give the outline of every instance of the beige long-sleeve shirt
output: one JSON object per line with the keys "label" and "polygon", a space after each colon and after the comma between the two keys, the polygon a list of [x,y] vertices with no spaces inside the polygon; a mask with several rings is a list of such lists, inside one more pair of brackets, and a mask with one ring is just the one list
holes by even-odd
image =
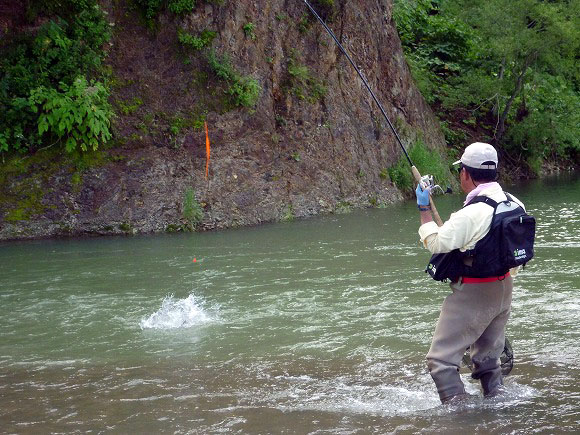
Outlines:
{"label": "beige long-sleeve shirt", "polygon": [[[419,235],[424,247],[432,253],[445,253],[458,249],[463,252],[469,249],[473,249],[476,243],[484,237],[490,230],[494,209],[487,204],[483,203],[475,203],[459,210],[451,214],[450,218],[440,227],[434,222],[428,222],[420,226],[419,231]],[[486,196],[497,202],[504,201],[508,199],[498,183],[484,190],[478,195]],[[523,204],[516,198],[511,195],[514,200],[524,208]],[[516,274],[517,270],[512,269],[512,275]]]}

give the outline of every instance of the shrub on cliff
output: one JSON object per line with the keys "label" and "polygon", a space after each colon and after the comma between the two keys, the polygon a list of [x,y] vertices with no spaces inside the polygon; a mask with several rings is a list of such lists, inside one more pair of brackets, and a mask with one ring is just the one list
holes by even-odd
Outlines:
{"label": "shrub on cliff", "polygon": [[[47,144],[46,140],[63,142],[69,151],[75,148],[75,142],[83,149],[96,146],[110,137],[108,130],[109,119],[112,114],[106,98],[107,91],[103,84],[97,80],[104,56],[103,45],[110,37],[110,27],[95,0],[67,0],[65,6],[61,4],[62,14],[68,21],[59,16],[54,16],[37,30],[16,35],[9,43],[5,43],[0,50],[0,148],[0,152],[13,151],[25,151]],[[31,9],[40,2],[30,2]],[[86,77],[95,77],[90,84]],[[88,111],[82,113],[84,106]]]}
{"label": "shrub on cliff", "polygon": [[261,88],[257,80],[250,76],[242,76],[231,64],[230,59],[226,56],[217,56],[214,51],[210,51],[207,57],[209,65],[217,77],[227,82],[229,86],[227,92],[231,99],[231,101],[235,106],[252,107],[256,104],[260,96]]}
{"label": "shrub on cliff", "polygon": [[[449,184],[449,172],[446,168],[446,165],[442,159],[440,153],[435,150],[430,150],[422,141],[418,141],[409,148],[408,152],[409,156],[421,174],[429,174],[434,176],[436,183],[442,186]],[[395,165],[388,169],[388,174],[395,185],[400,189],[409,193],[413,191],[415,182],[407,160],[402,154],[398,161]]]}

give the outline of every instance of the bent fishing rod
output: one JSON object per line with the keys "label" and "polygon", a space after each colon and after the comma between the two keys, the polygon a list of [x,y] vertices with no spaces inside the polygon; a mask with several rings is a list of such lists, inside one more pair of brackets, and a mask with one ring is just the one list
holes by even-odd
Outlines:
{"label": "bent fishing rod", "polygon": [[[412,173],[417,183],[425,185],[425,183],[430,184],[428,179],[423,179],[423,178],[413,163],[398,134],[378,99],[375,95],[367,81],[348,53],[339,41],[333,32],[315,10],[307,0],[303,0],[312,13],[322,25],[348,60],[355,70],[381,112],[394,135],[403,152],[411,167]],[[431,195],[429,195],[429,199],[434,221],[436,222],[438,226],[442,226],[442,221],[438,213]]]}

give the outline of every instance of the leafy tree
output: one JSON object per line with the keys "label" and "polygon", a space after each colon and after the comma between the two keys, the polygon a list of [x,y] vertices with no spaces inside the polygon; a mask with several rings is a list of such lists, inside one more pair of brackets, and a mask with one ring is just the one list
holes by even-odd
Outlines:
{"label": "leafy tree", "polygon": [[398,32],[404,47],[406,56],[421,92],[431,104],[438,99],[438,91],[449,77],[455,76],[465,69],[465,64],[470,58],[473,48],[474,30],[456,16],[440,14],[440,0],[396,0],[394,15],[397,25]]}
{"label": "leafy tree", "polygon": [[[475,82],[481,84],[475,88],[479,93],[480,103],[493,102],[491,110],[497,117],[497,127],[495,133],[496,142],[501,143],[506,132],[506,123],[514,118],[518,105],[520,113],[526,112],[526,100],[522,95],[526,84],[531,82],[537,73],[543,73],[573,77],[578,75],[571,63],[578,51],[579,37],[577,30],[579,26],[578,1],[564,1],[514,0],[507,2],[500,0],[454,0],[446,2],[450,10],[462,18],[476,30],[478,51],[474,58],[475,64],[457,84],[465,87],[462,93],[469,93]],[[532,97],[536,87],[528,87],[528,99]]]}
{"label": "leafy tree", "polygon": [[[580,72],[578,58],[580,42],[580,0],[514,0],[507,2],[503,0],[395,0],[394,16],[411,70],[422,93],[444,118],[453,118],[453,113],[471,113],[480,128],[487,130],[494,143],[500,146],[514,158],[535,162],[529,167],[537,167],[538,159],[578,158],[580,125],[578,119]],[[444,122],[449,137],[460,137]]]}

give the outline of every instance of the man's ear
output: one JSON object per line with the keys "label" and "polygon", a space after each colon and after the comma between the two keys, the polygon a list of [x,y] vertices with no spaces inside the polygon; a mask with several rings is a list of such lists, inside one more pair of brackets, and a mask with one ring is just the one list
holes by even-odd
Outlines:
{"label": "man's ear", "polygon": [[463,172],[463,176],[465,179],[465,180],[469,182],[471,178],[471,176],[468,171],[464,168],[462,168],[461,172]]}

